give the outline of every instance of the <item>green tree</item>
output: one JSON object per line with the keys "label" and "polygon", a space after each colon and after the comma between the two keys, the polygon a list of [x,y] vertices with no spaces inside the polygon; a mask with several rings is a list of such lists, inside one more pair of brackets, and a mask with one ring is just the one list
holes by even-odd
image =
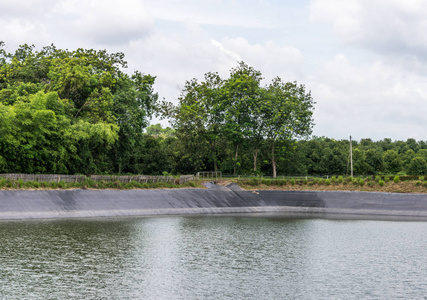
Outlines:
{"label": "green tree", "polygon": [[408,174],[411,175],[427,175],[427,163],[425,159],[421,157],[414,157],[411,161],[408,167]]}
{"label": "green tree", "polygon": [[397,151],[393,150],[387,150],[384,154],[383,158],[385,163],[386,171],[391,174],[396,174],[402,170],[403,162],[402,158],[399,155]]}
{"label": "green tree", "polygon": [[155,81],[155,77],[137,72],[130,77],[124,74],[120,74],[116,80],[112,111],[115,121],[120,128],[118,134],[118,140],[112,147],[110,154],[110,159],[113,163],[113,171],[120,173],[124,172],[139,173],[143,172],[138,166],[139,157],[142,153],[135,150],[144,147],[145,136],[143,132],[148,125],[150,119],[156,108],[156,104],[158,97],[157,93],[154,93],[153,86]]}
{"label": "green tree", "polygon": [[163,137],[161,138],[173,137],[175,131],[171,128],[169,127],[163,128],[161,124],[159,123],[157,124],[151,125],[146,128],[146,133],[149,135],[156,137]]}
{"label": "green tree", "polygon": [[124,169],[135,171],[132,161],[136,161],[134,148],[143,144],[143,131],[156,106],[157,96],[153,91],[154,77],[136,72],[130,76],[121,71],[127,66],[122,53],[109,54],[104,50],[99,51],[83,49],[72,51],[58,49],[52,45],[35,52],[35,46],[22,45],[13,53],[7,53],[4,48],[4,43],[0,42],[0,113],[2,117],[0,124],[0,167],[9,172],[60,172],[81,173],[120,172]]}
{"label": "green tree", "polygon": [[276,150],[276,144],[278,140],[285,140],[290,141],[294,139],[308,136],[311,132],[313,124],[312,116],[314,103],[310,93],[305,91],[305,85],[299,85],[295,82],[284,82],[277,76],[267,88],[266,96],[269,109],[264,116],[266,121],[265,128],[265,134],[271,145],[271,160],[274,179],[277,175],[276,167],[277,163]]}
{"label": "green tree", "polygon": [[261,72],[249,66],[243,62],[240,62],[237,67],[231,70],[229,79],[225,80],[221,90],[220,100],[216,107],[216,111],[221,112],[221,119],[223,119],[223,125],[221,129],[224,137],[232,143],[234,147],[234,176],[237,172],[239,147],[243,146],[245,141],[249,140],[253,147],[254,167],[256,171],[256,162],[260,138],[262,131],[261,124],[262,120],[258,109],[260,102],[260,95],[261,91],[260,86],[260,82],[262,78]]}
{"label": "green tree", "polygon": [[183,151],[180,161],[184,163],[186,170],[192,169],[198,171],[212,165],[214,170],[218,170],[218,145],[220,138],[221,117],[219,112],[216,108],[218,99],[219,90],[223,82],[217,73],[205,73],[205,81],[199,82],[196,78],[186,82],[180,97],[178,105],[174,106],[168,103],[163,103],[163,114],[171,118],[171,123],[175,130],[175,134],[178,139],[179,148]]}
{"label": "green tree", "polygon": [[375,148],[370,148],[365,152],[366,154],[367,174],[376,174],[380,172],[383,172],[385,168],[382,151],[379,150]]}

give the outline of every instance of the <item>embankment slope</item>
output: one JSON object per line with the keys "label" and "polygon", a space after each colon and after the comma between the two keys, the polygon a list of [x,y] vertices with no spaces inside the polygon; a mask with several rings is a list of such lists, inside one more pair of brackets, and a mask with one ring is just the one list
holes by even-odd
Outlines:
{"label": "embankment slope", "polygon": [[223,187],[208,183],[207,189],[170,189],[146,190],[0,190],[0,220],[23,219],[68,218],[101,217],[137,216],[196,215],[252,214],[259,216],[273,216],[295,218],[366,219],[417,220],[427,221],[427,194],[405,194],[335,191],[331,192],[315,191],[279,191],[275,190],[245,191],[234,185]]}

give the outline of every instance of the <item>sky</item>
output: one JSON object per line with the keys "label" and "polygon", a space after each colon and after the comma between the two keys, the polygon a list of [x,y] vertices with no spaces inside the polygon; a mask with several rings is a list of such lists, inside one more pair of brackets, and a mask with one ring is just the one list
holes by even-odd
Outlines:
{"label": "sky", "polygon": [[[161,98],[176,104],[185,81],[195,78],[201,80],[206,72],[217,72],[225,79],[240,60],[262,72],[264,79],[263,84],[268,84],[276,75],[287,81],[296,81],[310,91],[315,102],[313,135],[336,139],[361,138],[403,140],[410,138],[426,141],[427,82],[427,0],[200,0],[196,1],[148,0],[0,0],[0,41],[6,42],[6,50],[13,53],[20,44],[33,44],[39,49],[52,43],[59,48],[73,50],[78,48],[105,49],[109,52],[123,52],[128,63],[128,72],[138,71],[156,76],[155,90]],[[160,122],[167,127],[167,121],[154,119],[152,123]]]}

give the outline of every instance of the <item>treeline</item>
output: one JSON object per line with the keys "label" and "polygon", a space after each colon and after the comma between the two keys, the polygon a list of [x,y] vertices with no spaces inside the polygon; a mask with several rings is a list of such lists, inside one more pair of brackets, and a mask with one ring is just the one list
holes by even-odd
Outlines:
{"label": "treeline", "polygon": [[130,76],[122,71],[127,66],[123,54],[81,49],[71,51],[58,49],[53,45],[46,47],[39,51],[35,51],[34,46],[22,45],[13,53],[6,52],[4,43],[0,42],[0,173],[43,173],[82,174],[121,173],[126,172],[139,174],[145,171],[140,164],[147,152],[143,131],[156,106],[157,96],[153,91],[155,77],[137,72]]}
{"label": "treeline", "polygon": [[[153,90],[155,77],[137,71],[130,75],[124,72],[127,66],[123,53],[79,49],[72,51],[59,49],[52,45],[36,51],[34,46],[22,45],[13,53],[6,52],[4,43],[0,42],[0,173],[55,174],[143,174],[147,175],[178,174],[194,174],[199,171],[218,170],[230,175],[341,175],[349,173],[349,141],[338,141],[326,138],[310,138],[313,122],[314,101],[303,85],[276,78],[266,85],[262,85],[262,73],[242,62],[230,72],[228,78],[222,78],[216,73],[207,73],[202,81],[194,79],[187,81],[176,104],[158,101],[158,96]],[[425,142],[409,139],[405,142],[386,139],[376,142],[366,139],[353,143],[354,173],[359,174],[403,173],[421,175],[427,172],[427,146]],[[150,118],[155,114],[168,118],[173,128],[163,128],[159,125],[148,126]]]}
{"label": "treeline", "polygon": [[[324,137],[313,137],[309,139],[294,141],[282,141],[277,146],[277,174],[286,176],[350,175],[350,140],[336,140]],[[416,175],[427,175],[427,141],[418,141],[411,139],[404,141],[394,141],[387,138],[379,141],[373,141],[369,139],[363,139],[359,141],[352,141],[353,155],[354,175],[379,175],[383,174]],[[214,166],[207,143],[192,144],[195,148],[191,152],[184,141],[168,129],[163,132],[158,130],[160,125],[156,125],[157,129],[154,133],[149,126],[146,131],[153,136],[147,137],[153,140],[158,147],[156,151],[169,159],[170,172],[184,170],[189,173],[199,170],[213,170]],[[240,154],[239,160],[238,175],[261,175],[272,176],[273,172],[271,162],[270,143],[266,140],[262,140],[259,147],[257,172],[253,171],[253,154],[250,148],[243,148]],[[227,175],[232,175],[234,171],[233,166],[233,144],[225,138],[221,138],[218,142],[218,169]]]}
{"label": "treeline", "polygon": [[[279,77],[274,78],[266,87],[261,84],[262,78],[262,73],[241,61],[236,68],[232,69],[228,78],[224,79],[216,73],[206,73],[204,80],[200,82],[196,79],[187,81],[179,99],[179,103],[175,106],[170,103],[165,103],[161,106],[163,115],[167,116],[176,130],[175,134],[181,143],[180,148],[183,154],[180,158],[180,170],[192,165],[194,169],[204,169],[208,167],[215,171],[219,169],[231,172],[236,175],[242,172],[248,172],[245,154],[249,152],[252,160],[251,173],[258,174],[263,172],[259,169],[260,159],[269,161],[271,165],[271,174],[276,178],[278,161],[285,155],[293,141],[298,138],[308,137],[311,133],[313,124],[312,116],[314,105],[310,92],[306,92],[304,85],[299,85],[295,82],[285,82]],[[267,148],[269,154],[263,156],[259,154],[265,153]]]}

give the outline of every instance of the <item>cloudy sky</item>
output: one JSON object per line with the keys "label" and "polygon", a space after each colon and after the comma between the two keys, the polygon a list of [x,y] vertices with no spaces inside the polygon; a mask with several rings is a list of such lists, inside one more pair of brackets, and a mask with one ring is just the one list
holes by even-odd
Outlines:
{"label": "cloudy sky", "polygon": [[176,102],[185,81],[194,78],[202,79],[205,72],[217,71],[225,78],[241,59],[263,73],[266,85],[274,76],[306,85],[316,102],[314,117],[315,124],[313,134],[342,140],[350,135],[357,139],[362,138],[404,140],[408,138],[427,140],[427,4],[426,0],[203,0],[122,0],[118,1],[106,0],[0,0],[0,39],[6,43],[8,52],[13,52],[20,43],[34,44],[38,48],[54,43],[57,47],[70,49],[83,48],[106,49],[110,52],[124,52],[131,72],[135,70],[157,76],[155,88],[161,98]]}

